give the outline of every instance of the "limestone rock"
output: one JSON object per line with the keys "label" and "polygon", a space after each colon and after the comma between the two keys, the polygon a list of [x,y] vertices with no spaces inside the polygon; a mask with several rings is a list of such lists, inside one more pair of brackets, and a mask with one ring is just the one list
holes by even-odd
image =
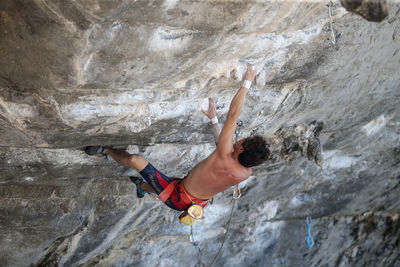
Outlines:
{"label": "limestone rock", "polygon": [[[360,4],[352,7],[366,16],[382,19],[387,9],[388,15],[381,23],[371,23],[361,17],[351,15],[334,0],[333,28],[337,38],[335,45],[330,42],[330,23],[326,4],[319,1],[225,1],[153,0],[149,1],[113,0],[1,0],[0,8],[0,266],[193,266],[199,263],[208,265],[216,254],[224,236],[232,202],[232,190],[216,195],[214,203],[205,209],[205,219],[193,226],[195,245],[189,240],[190,228],[180,225],[177,219],[179,213],[169,209],[151,194],[137,200],[135,186],[128,177],[138,174],[101,155],[89,157],[82,149],[89,145],[125,146],[130,153],[140,153],[168,176],[182,177],[215,149],[210,122],[201,112],[210,96],[216,101],[219,120],[223,123],[232,98],[240,85],[247,63],[252,63],[257,71],[256,81],[249,90],[240,118],[244,123],[240,138],[259,133],[266,138],[273,153],[272,160],[253,169],[253,176],[241,184],[242,197],[237,203],[225,245],[214,266],[399,266],[400,124],[400,4],[394,1],[342,1],[343,5]],[[311,215],[315,246],[309,249],[306,244],[306,214]],[[382,11],[370,13],[371,3],[379,3]]]}
{"label": "limestone rock", "polygon": [[379,22],[386,18],[389,12],[386,0],[340,0],[344,8],[349,11],[356,13],[360,15],[369,21]]}

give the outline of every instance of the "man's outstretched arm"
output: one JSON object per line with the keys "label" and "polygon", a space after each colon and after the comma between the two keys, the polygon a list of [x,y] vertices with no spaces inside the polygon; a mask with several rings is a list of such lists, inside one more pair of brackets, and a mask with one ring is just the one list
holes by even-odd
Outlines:
{"label": "man's outstretched arm", "polygon": [[211,120],[212,120],[213,131],[214,139],[217,146],[218,144],[219,136],[221,131],[220,128],[216,114],[216,109],[214,101],[210,98],[209,99],[209,109],[210,110],[206,111],[202,109],[202,112]]}
{"label": "man's outstretched arm", "polygon": [[[219,141],[216,149],[219,154],[224,155],[232,153],[233,147],[233,138],[236,127],[236,123],[241,111],[244,101],[246,95],[250,86],[248,83],[247,86],[242,85],[232,100],[227,116],[224,126],[219,137]],[[251,65],[248,65],[246,73],[244,79],[250,82],[250,83],[254,80],[256,73],[254,69]]]}

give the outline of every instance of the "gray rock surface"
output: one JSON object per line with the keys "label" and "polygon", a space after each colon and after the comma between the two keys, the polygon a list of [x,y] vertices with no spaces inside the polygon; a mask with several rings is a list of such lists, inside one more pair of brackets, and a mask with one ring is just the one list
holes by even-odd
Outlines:
{"label": "gray rock surface", "polygon": [[363,17],[368,20],[371,21],[379,22],[386,18],[388,14],[388,9],[387,5],[386,0],[341,0],[342,5],[349,11],[355,12]]}
{"label": "gray rock surface", "polygon": [[[33,0],[2,0],[0,4],[0,256],[1,266],[193,266],[199,263],[210,264],[222,243],[232,203],[232,191],[228,190],[216,196],[214,204],[205,209],[206,218],[193,227],[196,246],[189,240],[190,228],[178,223],[178,212],[168,209],[154,195],[136,199],[135,186],[127,177],[136,173],[100,156],[88,157],[81,149],[87,145],[106,145],[127,146],[129,152],[142,154],[169,176],[183,177],[193,166],[211,153],[215,147],[209,122],[200,111],[210,97],[215,98],[219,119],[223,122],[231,100],[239,86],[247,63],[253,64],[257,70],[256,80],[249,92],[241,116],[244,123],[241,138],[256,133],[266,137],[274,154],[272,160],[254,169],[252,177],[240,185],[243,195],[237,202],[227,240],[214,266],[400,266],[400,89],[400,3],[387,1],[388,17],[379,23],[372,23],[348,12],[335,0],[333,26],[338,43],[331,44],[327,3],[296,1],[227,1]],[[306,242],[307,227],[305,218],[308,213],[313,217],[311,231],[316,244],[308,249]]]}

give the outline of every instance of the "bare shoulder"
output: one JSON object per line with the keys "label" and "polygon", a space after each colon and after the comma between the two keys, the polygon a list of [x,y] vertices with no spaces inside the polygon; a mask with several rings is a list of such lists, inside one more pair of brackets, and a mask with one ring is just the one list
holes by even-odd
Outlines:
{"label": "bare shoulder", "polygon": [[220,151],[222,150],[216,150],[208,157],[207,161],[208,160],[212,163],[227,163],[232,164],[234,160],[232,153],[224,153]]}
{"label": "bare shoulder", "polygon": [[250,169],[242,165],[233,157],[232,153],[222,153],[216,149],[204,162],[205,168],[211,168],[210,172],[211,171],[220,172],[226,172],[238,178],[245,178],[249,177],[252,173],[251,167]]}
{"label": "bare shoulder", "polygon": [[231,156],[230,167],[231,165],[233,175],[237,177],[240,181],[247,179],[252,173],[252,169],[244,166],[242,165],[236,160],[232,157]]}

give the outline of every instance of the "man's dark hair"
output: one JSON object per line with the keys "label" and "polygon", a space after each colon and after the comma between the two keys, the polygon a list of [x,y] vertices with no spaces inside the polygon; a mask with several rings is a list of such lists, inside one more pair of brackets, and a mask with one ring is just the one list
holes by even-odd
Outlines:
{"label": "man's dark hair", "polygon": [[242,144],[244,151],[238,155],[238,160],[240,164],[246,167],[251,167],[256,166],[262,163],[268,159],[270,155],[270,151],[267,146],[267,143],[263,137],[259,135],[254,136],[246,138]]}

